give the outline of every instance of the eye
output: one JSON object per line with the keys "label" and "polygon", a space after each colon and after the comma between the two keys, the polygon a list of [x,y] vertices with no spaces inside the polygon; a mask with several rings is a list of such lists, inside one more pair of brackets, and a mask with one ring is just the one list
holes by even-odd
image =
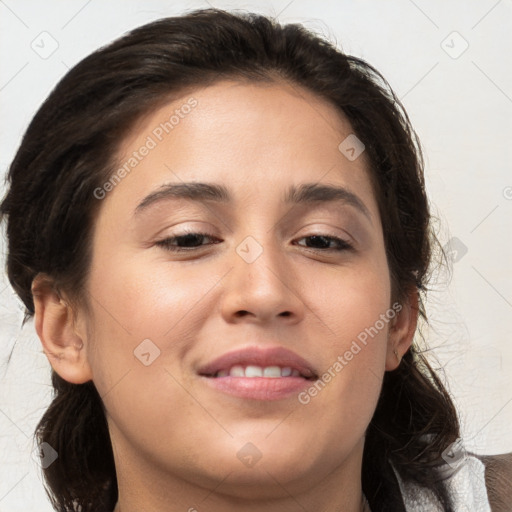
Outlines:
{"label": "eye", "polygon": [[178,252],[191,251],[209,244],[202,244],[201,240],[205,238],[212,240],[219,240],[208,233],[196,232],[187,232],[189,231],[170,237],[164,239],[156,242],[155,245],[162,247],[167,250]]}
{"label": "eye", "polygon": [[[311,235],[303,237],[298,240],[310,239],[316,247],[306,247],[308,248],[317,249],[323,251],[338,251],[353,250],[353,246],[346,241],[337,237],[317,234],[318,235]],[[329,247],[329,246],[330,242],[334,242],[335,247]],[[328,247],[325,247],[326,244]],[[302,246],[304,245],[298,244]],[[320,247],[317,246],[320,245]]]}
{"label": "eye", "polygon": [[[189,231],[158,241],[154,244],[167,250],[176,252],[180,252],[192,251],[211,244],[204,244],[200,242],[205,239],[217,241],[212,243],[220,243],[219,239],[207,233],[199,232],[187,232]],[[317,234],[300,238],[299,240],[309,239],[313,243],[313,247],[307,246],[306,248],[323,251],[338,251],[353,250],[353,246],[348,242],[337,237]],[[334,241],[334,247],[328,247]],[[297,244],[303,247],[303,245]]]}

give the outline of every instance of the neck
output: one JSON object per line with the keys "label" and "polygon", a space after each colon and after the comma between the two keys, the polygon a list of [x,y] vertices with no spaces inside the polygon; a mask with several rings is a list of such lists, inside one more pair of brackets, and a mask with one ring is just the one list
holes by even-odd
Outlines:
{"label": "neck", "polygon": [[217,480],[205,478],[200,481],[192,476],[188,479],[183,471],[159,473],[146,462],[127,453],[118,445],[114,451],[116,459],[116,469],[118,478],[119,500],[113,512],[137,512],[141,510],[152,510],[152,512],[201,512],[205,510],[212,512],[220,512],[244,510],[244,512],[276,512],[299,509],[326,512],[370,512],[361,489],[361,472],[363,441],[361,441],[353,452],[338,466],[330,469],[321,461],[308,472],[293,480],[287,479],[285,472],[278,473],[277,469],[271,465],[252,468],[254,477],[249,481],[239,479],[236,471],[217,469]]}
{"label": "neck", "polygon": [[[368,501],[364,495],[362,495],[361,511],[364,512],[371,512]],[[121,508],[119,502],[118,502],[115,507],[114,511],[112,512],[121,512]],[[197,512],[194,508],[190,509],[189,508],[189,512]]]}

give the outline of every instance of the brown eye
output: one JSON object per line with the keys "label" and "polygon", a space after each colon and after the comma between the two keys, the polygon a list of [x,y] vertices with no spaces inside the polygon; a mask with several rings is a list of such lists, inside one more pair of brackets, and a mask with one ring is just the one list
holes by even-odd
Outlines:
{"label": "brown eye", "polygon": [[[344,240],[337,237],[330,236],[324,235],[309,235],[311,236],[302,237],[301,240],[305,239],[309,239],[314,247],[308,244],[307,248],[317,249],[323,251],[336,251],[353,250],[353,246]],[[332,242],[334,242],[334,247],[328,245]]]}
{"label": "brown eye", "polygon": [[155,245],[162,247],[167,250],[179,252],[180,251],[189,251],[212,244],[204,244],[200,242],[206,238],[212,240],[219,240],[207,233],[195,232],[186,232],[184,233],[163,239],[155,243]]}

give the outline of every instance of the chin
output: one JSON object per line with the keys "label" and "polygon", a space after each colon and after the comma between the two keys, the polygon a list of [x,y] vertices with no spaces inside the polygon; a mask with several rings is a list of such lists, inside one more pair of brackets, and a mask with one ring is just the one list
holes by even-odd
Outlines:
{"label": "chin", "polygon": [[[246,500],[259,500],[285,498],[289,497],[289,492],[298,493],[311,479],[312,473],[303,467],[300,460],[296,461],[292,467],[289,463],[281,463],[270,462],[264,463],[262,458],[254,467],[250,468],[234,465],[224,466],[223,481],[217,490],[222,494],[236,497]],[[217,486],[219,483],[218,468],[215,477]]]}

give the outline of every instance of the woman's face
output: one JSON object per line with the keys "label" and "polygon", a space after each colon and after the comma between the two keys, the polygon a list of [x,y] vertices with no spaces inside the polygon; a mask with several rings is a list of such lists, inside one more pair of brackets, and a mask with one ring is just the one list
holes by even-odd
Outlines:
{"label": "woman's face", "polygon": [[[390,281],[381,224],[362,146],[353,136],[350,124],[329,104],[304,90],[282,84],[249,84],[227,80],[193,92],[159,109],[136,127],[121,148],[116,185],[95,192],[101,204],[94,231],[92,267],[88,282],[89,317],[81,311],[77,331],[83,339],[91,376],[105,404],[119,474],[141,472],[149,485],[171,476],[213,489],[225,477],[221,487],[227,492],[270,496],[311,486],[342,470],[343,464],[361,459],[364,434],[375,409],[385,369],[394,369],[390,334],[397,316],[391,300]],[[224,193],[211,193],[205,184]],[[339,188],[335,194],[322,187]]]}

